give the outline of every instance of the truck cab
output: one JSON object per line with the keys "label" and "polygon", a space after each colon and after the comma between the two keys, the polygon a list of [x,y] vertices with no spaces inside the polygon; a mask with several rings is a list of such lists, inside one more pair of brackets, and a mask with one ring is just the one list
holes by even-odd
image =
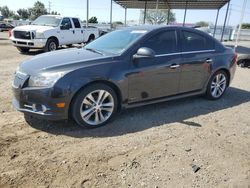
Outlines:
{"label": "truck cab", "polygon": [[16,27],[12,30],[10,35],[10,39],[15,47],[22,53],[27,52],[31,49],[42,49],[46,52],[56,50],[60,46],[64,45],[71,46],[72,44],[76,44],[89,42],[100,36],[99,35],[99,29],[95,28],[88,29],[83,27],[79,19],[74,17],[64,17],[57,15],[44,15],[39,17],[29,25],[20,26]]}

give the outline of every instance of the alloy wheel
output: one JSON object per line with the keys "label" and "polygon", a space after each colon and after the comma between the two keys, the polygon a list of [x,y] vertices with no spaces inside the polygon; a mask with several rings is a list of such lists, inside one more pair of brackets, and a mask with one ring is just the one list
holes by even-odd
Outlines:
{"label": "alloy wheel", "polygon": [[215,98],[219,98],[224,92],[226,88],[227,80],[226,76],[224,74],[220,73],[216,75],[213,79],[211,83],[211,95]]}
{"label": "alloy wheel", "polygon": [[112,96],[108,91],[104,90],[96,90],[86,95],[82,102],[80,109],[80,113],[82,118],[87,124],[94,125],[98,125],[103,123],[108,120],[111,116],[114,110],[114,100]]}

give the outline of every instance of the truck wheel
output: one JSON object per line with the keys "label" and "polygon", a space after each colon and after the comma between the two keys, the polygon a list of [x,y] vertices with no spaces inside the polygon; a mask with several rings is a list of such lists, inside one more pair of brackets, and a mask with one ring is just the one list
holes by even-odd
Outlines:
{"label": "truck wheel", "polygon": [[89,38],[87,42],[88,43],[93,42],[91,41],[95,40],[95,37],[92,33],[89,37]]}
{"label": "truck wheel", "polygon": [[17,47],[17,48],[21,53],[25,53],[29,52],[30,49],[25,47]]}
{"label": "truck wheel", "polygon": [[50,40],[49,38],[45,46],[44,51],[47,52],[53,51],[57,50],[58,46],[58,44],[56,40],[52,38]]}

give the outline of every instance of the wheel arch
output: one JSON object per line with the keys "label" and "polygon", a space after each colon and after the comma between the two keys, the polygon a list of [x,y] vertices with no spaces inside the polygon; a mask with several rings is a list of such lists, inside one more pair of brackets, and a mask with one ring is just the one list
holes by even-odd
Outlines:
{"label": "wheel arch", "polygon": [[55,36],[51,36],[46,40],[48,41],[50,39],[55,39],[57,43],[58,47],[60,45],[59,42],[58,38]]}
{"label": "wheel arch", "polygon": [[119,112],[122,108],[122,94],[118,86],[114,83],[110,81],[106,80],[94,80],[96,81],[92,81],[79,88],[73,95],[70,102],[68,110],[68,116],[72,115],[71,114],[71,111],[72,107],[71,109],[72,104],[74,101],[77,95],[83,90],[87,87],[94,84],[103,84],[108,86],[112,88],[116,94],[118,102],[118,110]]}

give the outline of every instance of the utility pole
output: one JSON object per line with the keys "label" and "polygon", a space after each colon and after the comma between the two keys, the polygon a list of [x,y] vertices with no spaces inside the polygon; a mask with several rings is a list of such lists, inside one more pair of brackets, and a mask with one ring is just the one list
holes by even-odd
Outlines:
{"label": "utility pole", "polygon": [[51,12],[51,1],[48,1],[48,11],[50,15]]}
{"label": "utility pole", "polygon": [[86,15],[86,27],[88,27],[89,23],[88,25],[89,15],[89,0],[87,0],[86,3],[86,10],[87,8]]}
{"label": "utility pole", "polygon": [[228,17],[227,24],[225,25],[229,26],[229,23],[231,15],[232,8],[232,4],[230,4],[229,7],[229,15]]}

